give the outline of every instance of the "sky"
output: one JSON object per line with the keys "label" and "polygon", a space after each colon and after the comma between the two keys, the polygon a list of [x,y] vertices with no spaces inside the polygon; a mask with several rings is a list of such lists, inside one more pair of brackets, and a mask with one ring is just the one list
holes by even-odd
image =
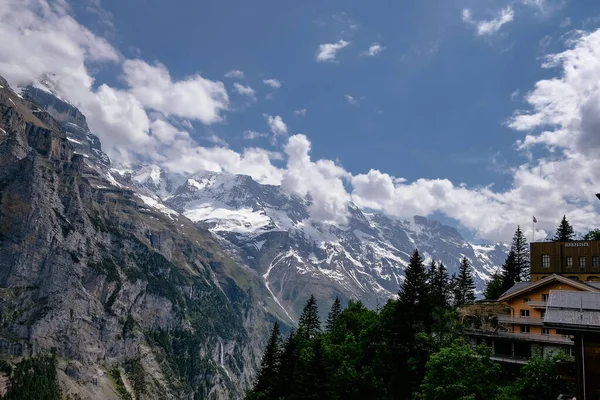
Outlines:
{"label": "sky", "polygon": [[175,172],[193,173],[206,170],[248,174],[261,183],[280,185],[291,194],[312,196],[311,217],[344,225],[349,202],[395,217],[431,216],[457,227],[468,239],[491,242],[509,240],[519,224],[531,238],[533,215],[537,216],[536,238],[552,234],[564,214],[580,233],[600,225],[600,203],[594,196],[600,189],[600,8],[597,0],[441,0],[390,2],[346,0],[291,2],[287,1],[177,0],[0,0],[0,73],[15,87],[25,86],[46,75],[56,82],[60,95],[80,108],[115,165],[137,162],[153,163]]}

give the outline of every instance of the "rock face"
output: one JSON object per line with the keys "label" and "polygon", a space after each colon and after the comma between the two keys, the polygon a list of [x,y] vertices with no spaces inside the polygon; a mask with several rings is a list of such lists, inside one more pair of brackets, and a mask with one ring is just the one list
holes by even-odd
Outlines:
{"label": "rock face", "polygon": [[42,99],[46,92],[27,89],[23,100],[11,90],[4,79],[0,81],[0,355],[22,357],[53,353],[58,356],[60,381],[66,394],[78,395],[83,399],[118,399],[115,380],[108,371],[118,371],[135,399],[237,398],[249,384],[272,320],[285,317],[274,302],[257,274],[237,264],[223,252],[211,233],[200,229],[186,217],[163,212],[147,205],[139,195],[101,173],[111,165],[95,136],[90,135],[84,117],[73,107],[57,98],[48,112],[26,99]]}
{"label": "rock face", "polygon": [[311,200],[287,195],[279,186],[261,185],[247,176],[222,173],[202,173],[185,177],[168,173],[155,166],[143,166],[121,170],[122,176],[130,181],[137,189],[162,200],[165,205],[215,233],[220,238],[224,247],[241,264],[245,264],[262,276],[270,294],[292,320],[296,320],[309,294],[314,293],[322,305],[321,312],[326,313],[328,307],[336,296],[345,299],[360,299],[368,306],[376,308],[398,292],[410,256],[416,247],[428,259],[442,260],[451,272],[457,272],[460,258],[466,256],[473,264],[473,272],[478,289],[482,291],[489,276],[503,263],[508,249],[504,244],[488,245],[470,244],[453,228],[423,217],[402,221],[390,218],[382,214],[366,212],[350,203],[348,223],[344,226],[313,220],[308,212]]}

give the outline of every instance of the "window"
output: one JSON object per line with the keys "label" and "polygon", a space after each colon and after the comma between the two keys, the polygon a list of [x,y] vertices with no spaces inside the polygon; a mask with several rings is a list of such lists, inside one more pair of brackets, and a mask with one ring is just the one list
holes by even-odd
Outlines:
{"label": "window", "polygon": [[580,256],[579,259],[579,265],[580,269],[585,269],[585,256]]}
{"label": "window", "polygon": [[549,294],[542,294],[542,300],[543,302],[547,302],[549,298]]}
{"label": "window", "polygon": [[529,333],[530,331],[530,327],[527,325],[521,325],[520,328],[520,333]]}
{"label": "window", "polygon": [[541,318],[543,319],[545,316],[546,310],[541,310]]}
{"label": "window", "polygon": [[523,317],[529,317],[530,315],[530,311],[528,310],[520,310],[520,316]]}
{"label": "window", "polygon": [[567,256],[566,259],[566,267],[569,268],[573,268],[573,257],[571,256]]}
{"label": "window", "polygon": [[576,352],[574,347],[570,347],[566,349],[566,354],[571,357],[576,357]]}
{"label": "window", "polygon": [[550,333],[550,332],[549,328],[542,328],[542,335],[549,335]]}
{"label": "window", "polygon": [[529,303],[531,300],[531,298],[529,298],[525,297],[524,299],[523,297],[523,302],[525,303]]}
{"label": "window", "polygon": [[546,254],[542,255],[542,268],[550,268],[550,256],[551,255]]}
{"label": "window", "polygon": [[596,269],[600,267],[600,260],[598,256],[593,256],[592,259],[592,264],[593,268],[597,268]]}

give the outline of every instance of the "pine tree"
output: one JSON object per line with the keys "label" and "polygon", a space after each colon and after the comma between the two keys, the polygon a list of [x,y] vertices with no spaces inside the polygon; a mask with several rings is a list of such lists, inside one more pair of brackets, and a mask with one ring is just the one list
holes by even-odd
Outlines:
{"label": "pine tree", "polygon": [[326,332],[331,333],[333,332],[337,322],[342,312],[341,302],[337,296],[332,306],[327,318],[326,327]]}
{"label": "pine tree", "polygon": [[314,296],[315,295],[311,295],[305,306],[301,315],[299,319],[298,328],[298,334],[305,339],[308,340],[313,338],[321,332],[321,326],[319,317],[318,312],[318,308],[316,300]]}
{"label": "pine tree", "polygon": [[475,286],[473,277],[471,271],[471,266],[469,260],[464,256],[460,263],[459,272],[456,283],[455,292],[455,305],[458,307],[468,304],[475,302]]}
{"label": "pine tree", "polygon": [[427,280],[428,276],[424,266],[423,259],[417,250],[415,250],[405,271],[405,278],[401,285],[398,301],[399,312],[404,315],[405,320],[409,323],[413,325],[413,329],[419,330],[423,328],[427,329],[431,322],[431,311],[433,308],[430,297],[429,286]]}
{"label": "pine tree", "polygon": [[279,372],[279,377],[278,386],[274,397],[272,398],[278,399],[282,398],[285,399],[289,398],[296,384],[294,378],[296,375],[296,371],[298,363],[298,354],[299,350],[298,345],[298,338],[296,332],[292,329],[287,339],[285,340],[281,354]]}
{"label": "pine tree", "polygon": [[509,289],[516,283],[520,273],[519,268],[517,262],[517,258],[515,253],[511,250],[508,255],[503,265],[502,284],[502,288],[503,292]]}
{"label": "pine tree", "polygon": [[503,288],[503,278],[502,274],[497,273],[492,276],[490,281],[487,284],[485,289],[484,294],[485,299],[492,300],[497,300],[504,291]]}
{"label": "pine tree", "polygon": [[573,228],[567,220],[565,215],[563,218],[560,224],[556,231],[553,241],[557,242],[570,241],[574,240],[575,234]]}
{"label": "pine tree", "polygon": [[515,281],[518,282],[529,280],[530,262],[529,246],[525,237],[519,226],[518,226],[513,238],[511,246],[511,250],[515,256],[515,269],[516,267]]}
{"label": "pine tree", "polygon": [[449,307],[450,287],[450,280],[446,268],[441,261],[438,267],[433,259],[429,270],[429,289],[431,301],[434,307],[445,308]]}
{"label": "pine tree", "polygon": [[256,382],[250,395],[262,394],[267,398],[275,398],[274,394],[278,387],[279,383],[279,371],[281,356],[281,342],[279,324],[275,322],[274,326],[261,361],[260,369],[257,375]]}

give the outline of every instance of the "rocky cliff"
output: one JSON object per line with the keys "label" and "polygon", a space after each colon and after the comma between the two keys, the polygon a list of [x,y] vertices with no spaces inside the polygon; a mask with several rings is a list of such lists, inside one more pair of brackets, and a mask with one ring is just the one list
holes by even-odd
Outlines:
{"label": "rocky cliff", "polygon": [[[0,354],[9,360],[52,353],[58,357],[58,375],[64,393],[86,399],[119,399],[125,391],[134,399],[154,399],[237,398],[251,380],[270,321],[278,317],[278,310],[258,275],[234,262],[222,251],[211,233],[200,229],[184,216],[158,212],[144,203],[136,193],[108,179],[77,150],[96,153],[98,162],[107,168],[109,161],[86,134],[85,121],[58,102],[47,112],[30,100],[39,99],[45,93],[28,91],[23,98],[12,91],[4,80],[0,78]],[[64,128],[74,117],[80,119],[71,131],[83,135],[77,144]]]}

